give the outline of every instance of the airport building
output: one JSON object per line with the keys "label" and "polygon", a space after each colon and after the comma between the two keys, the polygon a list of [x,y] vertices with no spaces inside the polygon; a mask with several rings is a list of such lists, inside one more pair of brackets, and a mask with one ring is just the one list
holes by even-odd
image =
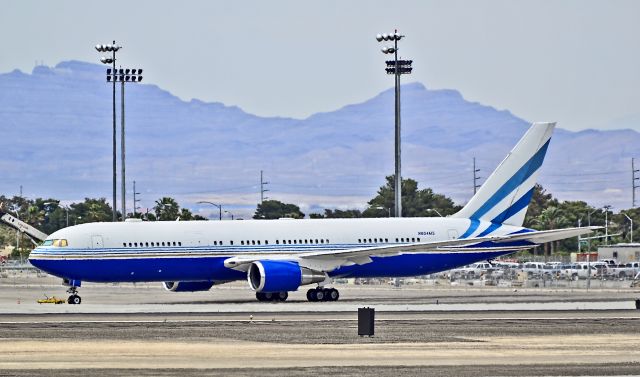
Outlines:
{"label": "airport building", "polygon": [[614,245],[598,246],[598,259],[615,259],[617,262],[622,264],[636,261],[640,261],[640,243],[622,243]]}

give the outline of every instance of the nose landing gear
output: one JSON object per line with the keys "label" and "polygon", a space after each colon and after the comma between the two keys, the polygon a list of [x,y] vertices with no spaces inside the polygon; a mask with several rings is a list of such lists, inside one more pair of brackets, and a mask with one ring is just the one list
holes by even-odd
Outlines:
{"label": "nose landing gear", "polygon": [[72,285],[67,291],[70,295],[67,300],[68,305],[69,304],[80,304],[81,302],[81,298],[77,293],[77,287],[73,286]]}

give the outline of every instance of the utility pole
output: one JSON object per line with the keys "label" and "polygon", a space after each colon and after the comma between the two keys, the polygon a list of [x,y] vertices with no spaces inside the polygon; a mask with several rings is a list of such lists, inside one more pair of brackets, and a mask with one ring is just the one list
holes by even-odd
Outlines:
{"label": "utility pole", "polygon": [[477,173],[481,170],[477,168],[476,167],[476,159],[477,158],[473,157],[473,191],[475,196],[477,189],[481,186],[477,184],[477,181],[482,177],[477,176]]}
{"label": "utility pole", "polygon": [[634,162],[634,158],[631,159],[632,180],[632,208],[635,208],[636,206],[635,192],[636,188],[640,187],[636,182],[636,181],[640,179],[640,177],[636,177],[636,173],[640,172],[640,169],[635,169]]}
{"label": "utility pole", "polygon": [[137,200],[137,195],[139,195],[141,194],[136,191],[136,182],[134,179],[133,184],[133,215],[134,219],[136,217],[137,203],[141,201],[138,198]]}
{"label": "utility pole", "polygon": [[[264,193],[268,191],[270,190],[264,188],[265,185],[269,184],[269,182],[265,182],[263,178],[263,172],[261,169],[260,174],[260,188],[261,204],[263,203],[265,199]],[[266,198],[267,200],[268,198],[268,197]]]}

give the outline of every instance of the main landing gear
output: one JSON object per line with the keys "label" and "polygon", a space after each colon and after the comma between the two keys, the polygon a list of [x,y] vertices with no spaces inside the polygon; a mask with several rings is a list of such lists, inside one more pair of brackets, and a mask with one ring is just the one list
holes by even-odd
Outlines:
{"label": "main landing gear", "polygon": [[71,295],[68,298],[67,303],[70,304],[80,304],[81,302],[81,298],[77,293],[77,288],[73,286],[66,291]]}
{"label": "main landing gear", "polygon": [[288,297],[288,292],[284,291],[280,292],[256,292],[256,297],[258,301],[265,302],[267,301],[282,302],[286,301]]}
{"label": "main landing gear", "polygon": [[328,301],[337,301],[339,298],[339,291],[334,288],[321,288],[319,287],[314,289],[309,289],[307,292],[307,300],[311,302]]}

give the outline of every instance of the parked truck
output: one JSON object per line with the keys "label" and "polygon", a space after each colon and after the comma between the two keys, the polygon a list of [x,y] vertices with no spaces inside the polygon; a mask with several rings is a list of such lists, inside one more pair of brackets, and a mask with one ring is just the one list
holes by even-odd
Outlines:
{"label": "parked truck", "polygon": [[611,277],[621,279],[634,278],[640,271],[640,262],[631,262],[629,263],[616,265],[616,266],[609,267],[609,273]]}

